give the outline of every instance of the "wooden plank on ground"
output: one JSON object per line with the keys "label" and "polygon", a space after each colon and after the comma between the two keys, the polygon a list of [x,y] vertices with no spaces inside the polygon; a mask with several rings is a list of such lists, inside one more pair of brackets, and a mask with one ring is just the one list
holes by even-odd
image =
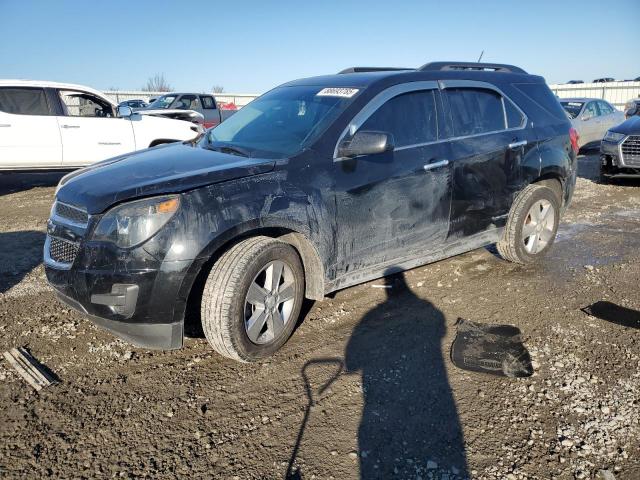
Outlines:
{"label": "wooden plank on ground", "polygon": [[9,363],[20,375],[25,381],[37,391],[39,391],[43,388],[59,383],[59,379],[53,373],[30,354],[24,347],[19,347],[3,353],[4,357]]}

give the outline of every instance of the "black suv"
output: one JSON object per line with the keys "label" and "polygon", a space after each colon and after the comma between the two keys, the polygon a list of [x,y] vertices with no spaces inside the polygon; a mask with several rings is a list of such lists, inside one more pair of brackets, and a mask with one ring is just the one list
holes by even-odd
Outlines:
{"label": "black suv", "polygon": [[219,354],[247,362],[270,355],[286,342],[297,323],[304,297],[318,301],[330,292],[495,243],[503,258],[520,263],[534,262],[552,246],[562,210],[569,204],[575,184],[577,139],[566,114],[542,78],[510,65],[449,62],[436,62],[417,69],[351,68],[338,74],[294,81],[273,89],[194,141],[161,146],[108,160],[70,174],[61,180],[52,210],[44,252],[47,278],[62,300],[129,342],[149,348],[180,348],[187,308],[196,306],[206,338]]}

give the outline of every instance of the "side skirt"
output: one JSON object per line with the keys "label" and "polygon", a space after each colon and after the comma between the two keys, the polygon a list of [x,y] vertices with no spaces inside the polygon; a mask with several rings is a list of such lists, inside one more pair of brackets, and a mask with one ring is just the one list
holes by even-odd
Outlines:
{"label": "side skirt", "polygon": [[392,274],[401,272],[468,252],[498,242],[502,236],[504,226],[479,233],[465,238],[449,240],[440,250],[419,256],[412,254],[345,274],[326,284],[325,294]]}

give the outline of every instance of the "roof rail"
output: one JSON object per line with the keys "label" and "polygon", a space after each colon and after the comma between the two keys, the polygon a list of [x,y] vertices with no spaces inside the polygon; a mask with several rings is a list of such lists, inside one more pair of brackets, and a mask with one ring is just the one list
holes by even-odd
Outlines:
{"label": "roof rail", "polygon": [[450,62],[443,61],[439,62],[430,62],[417,69],[420,71],[451,70],[467,70],[490,71],[512,73],[522,73],[526,74],[527,72],[516,66],[506,64],[488,63],[464,62]]}
{"label": "roof rail", "polygon": [[367,72],[388,71],[395,71],[412,70],[416,70],[413,68],[409,68],[387,67],[350,67],[338,72],[338,74],[359,73]]}

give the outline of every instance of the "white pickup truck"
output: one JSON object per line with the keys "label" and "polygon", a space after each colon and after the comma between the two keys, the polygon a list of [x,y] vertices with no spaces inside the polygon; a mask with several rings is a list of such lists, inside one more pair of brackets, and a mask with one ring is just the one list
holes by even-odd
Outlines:
{"label": "white pickup truck", "polygon": [[118,107],[100,92],[84,86],[51,82],[19,80],[0,80],[0,170],[21,170],[78,168],[111,157],[161,144],[192,139],[202,131],[203,127],[187,121],[178,120],[131,111],[129,107]]}

